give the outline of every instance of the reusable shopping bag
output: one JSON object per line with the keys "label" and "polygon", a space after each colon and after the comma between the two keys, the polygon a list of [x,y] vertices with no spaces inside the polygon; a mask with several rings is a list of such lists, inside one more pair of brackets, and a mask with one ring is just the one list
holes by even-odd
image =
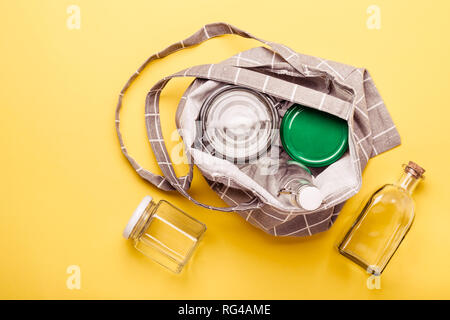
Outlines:
{"label": "reusable shopping bag", "polygon": [[[191,36],[172,45],[148,58],[129,79],[119,94],[115,118],[115,124],[122,152],[139,175],[145,180],[165,191],[175,190],[198,205],[213,210],[238,213],[246,221],[270,234],[277,236],[307,236],[327,230],[333,225],[345,202],[359,191],[362,181],[361,174],[369,159],[400,144],[400,136],[367,70],[299,53],[284,45],[260,39],[227,23],[212,23],[204,26]],[[317,210],[311,211],[283,206],[268,190],[268,186],[258,184],[245,173],[244,167],[214,156],[195,146],[196,132],[195,122],[203,102],[210,94],[222,86],[230,84],[252,89],[269,96],[284,106],[279,112],[283,113],[293,103],[324,111],[347,121],[349,129],[348,150],[340,159],[315,174],[314,182],[324,195],[324,201]],[[129,153],[124,144],[120,129],[120,112],[124,94],[140,73],[150,62],[163,58],[179,50],[197,45],[211,38],[227,34],[232,34],[260,41],[265,45],[242,52],[220,63],[193,66],[161,79],[148,92],[145,104],[145,120],[149,142],[163,175],[157,175],[141,167]],[[189,160],[189,173],[185,176],[177,177],[162,135],[159,111],[159,101],[161,92],[169,81],[177,77],[195,77],[180,101],[175,116],[177,127],[184,143],[185,151]],[[189,191],[193,175],[193,165],[198,167],[212,189],[227,203],[230,207],[216,207],[201,203],[190,196]]]}

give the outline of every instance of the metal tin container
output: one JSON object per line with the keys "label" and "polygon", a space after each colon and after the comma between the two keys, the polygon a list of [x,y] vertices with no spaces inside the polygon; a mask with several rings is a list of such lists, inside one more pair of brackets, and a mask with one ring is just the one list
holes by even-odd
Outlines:
{"label": "metal tin container", "polygon": [[204,146],[210,153],[217,157],[225,159],[235,163],[247,163],[252,160],[256,159],[265,154],[269,149],[277,136],[279,123],[277,114],[273,100],[269,97],[256,91],[243,87],[228,85],[221,88],[210,95],[205,101],[202,106],[199,118],[201,131],[199,135]]}

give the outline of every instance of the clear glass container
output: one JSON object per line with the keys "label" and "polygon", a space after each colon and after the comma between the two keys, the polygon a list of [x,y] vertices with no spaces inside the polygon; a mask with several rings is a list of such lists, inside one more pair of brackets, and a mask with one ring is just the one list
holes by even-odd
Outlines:
{"label": "clear glass container", "polygon": [[323,196],[320,190],[314,185],[312,176],[309,168],[296,161],[290,160],[289,155],[283,154],[272,157],[263,157],[253,164],[240,168],[245,174],[268,191],[272,195],[284,206],[290,208],[299,208],[308,211],[317,210],[323,202]]}
{"label": "clear glass container", "polygon": [[206,226],[202,223],[185,213],[168,202],[163,200],[155,203],[150,196],[146,196],[141,202],[133,214],[124,230],[123,235],[126,239],[132,240],[135,248],[142,253],[175,273],[179,273],[189,260],[206,230]]}
{"label": "clear glass container", "polygon": [[288,161],[285,163],[285,167],[286,172],[280,180],[278,195],[279,200],[283,202],[288,202],[292,205],[307,210],[316,210],[322,203],[323,197],[320,191],[313,183],[311,174],[308,168],[295,161]]}
{"label": "clear glass container", "polygon": [[414,202],[412,198],[412,193],[420,181],[425,170],[413,162],[410,161],[397,182],[393,184],[386,184],[374,193],[364,207],[362,211],[338,247],[340,253],[364,268],[368,272],[376,275],[380,275],[401,243],[413,223],[414,215]]}
{"label": "clear glass container", "polygon": [[228,85],[221,88],[214,92],[207,98],[202,106],[199,118],[201,127],[198,136],[202,138],[202,144],[206,147],[207,151],[219,158],[226,159],[232,162],[241,164],[249,162],[265,154],[278,136],[278,115],[271,98],[256,91],[243,87]]}

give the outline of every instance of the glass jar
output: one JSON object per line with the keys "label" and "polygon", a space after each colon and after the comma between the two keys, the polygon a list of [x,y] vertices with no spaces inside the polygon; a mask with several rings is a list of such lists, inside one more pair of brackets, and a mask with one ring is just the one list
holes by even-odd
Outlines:
{"label": "glass jar", "polygon": [[123,236],[127,239],[132,240],[135,248],[142,253],[175,273],[179,273],[192,255],[203,235],[206,230],[206,226],[202,223],[185,213],[168,202],[163,200],[155,203],[150,196],[145,196],[133,214],[123,232]]}
{"label": "glass jar", "polygon": [[285,175],[280,179],[280,188],[278,192],[278,198],[282,201],[286,202],[286,199],[291,205],[311,211],[318,209],[322,203],[323,199],[321,192],[313,183],[311,174],[308,168],[295,161],[287,161],[285,165],[287,167]]}
{"label": "glass jar", "polygon": [[270,97],[253,90],[237,86],[229,85],[220,88],[209,96],[203,104],[200,113],[200,127],[199,137],[202,137],[202,143],[210,153],[217,157],[239,164],[246,163],[258,158],[266,153],[278,136],[278,115],[273,101]]}
{"label": "glass jar", "polygon": [[320,190],[314,185],[312,175],[309,168],[296,161],[286,159],[287,155],[281,155],[281,157],[264,157],[260,159],[255,163],[242,169],[244,173],[274,196],[285,207],[292,207],[302,209],[306,211],[312,211],[318,209],[321,205],[323,201],[323,196]]}

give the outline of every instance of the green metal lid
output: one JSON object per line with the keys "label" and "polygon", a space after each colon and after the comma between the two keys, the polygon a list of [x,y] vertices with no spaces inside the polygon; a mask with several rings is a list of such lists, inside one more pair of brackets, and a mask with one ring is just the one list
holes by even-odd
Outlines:
{"label": "green metal lid", "polygon": [[346,121],[330,114],[300,105],[296,104],[287,110],[282,120],[280,129],[281,133],[281,140],[285,150],[289,154],[291,158],[307,166],[314,167],[320,167],[328,165],[338,160],[348,148],[348,126]]}

